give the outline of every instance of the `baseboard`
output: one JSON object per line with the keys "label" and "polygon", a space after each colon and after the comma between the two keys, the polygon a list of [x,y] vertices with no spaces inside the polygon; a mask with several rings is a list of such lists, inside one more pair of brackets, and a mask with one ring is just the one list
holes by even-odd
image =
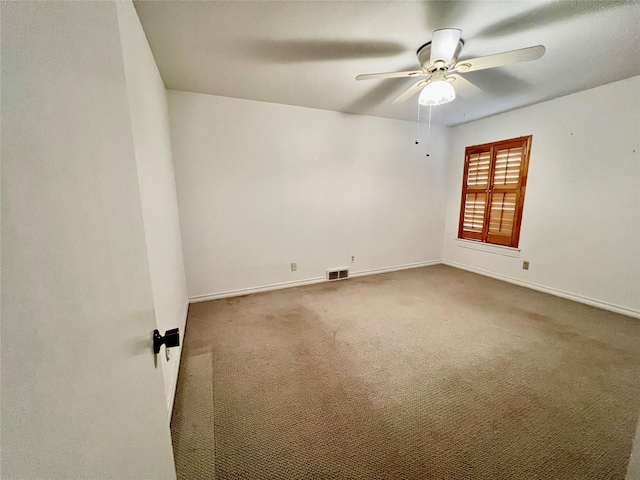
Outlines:
{"label": "baseboard", "polygon": [[396,266],[377,269],[366,270],[350,272],[349,277],[355,277],[378,274],[410,269],[442,264],[444,262],[441,260],[433,260],[433,261],[410,263],[412,264],[405,264]]}
{"label": "baseboard", "polygon": [[[355,277],[392,272],[402,270],[443,264],[511,283],[538,291],[606,310],[640,319],[640,311],[605,302],[558,289],[520,280],[509,276],[498,274],[485,270],[445,260],[434,260],[425,262],[419,262],[382,268],[350,272],[350,277]],[[205,295],[190,297],[188,303],[195,303],[218,299],[295,287],[309,285],[327,281],[325,277],[316,277],[303,280],[281,283],[228,291]]]}
{"label": "baseboard", "polygon": [[181,341],[173,367],[171,375],[171,387],[170,398],[168,404],[168,412],[169,422],[171,422],[172,413],[175,400],[175,396],[177,388],[177,383],[181,358],[182,351],[184,343],[189,305],[189,301],[187,299],[182,317],[182,323],[179,327],[181,335]]}
{"label": "baseboard", "polygon": [[[195,303],[250,294],[308,285],[320,283],[327,281],[326,277],[315,277],[302,280],[261,286],[234,290],[204,295],[189,297],[189,303]],[[432,261],[420,262],[376,269],[353,272],[350,271],[350,277],[355,277],[396,271],[433,265],[442,263],[441,259]]]}
{"label": "baseboard", "polygon": [[326,281],[326,277],[316,277],[297,281],[286,282],[261,286],[227,291],[211,294],[189,297],[189,303],[196,303],[219,299],[245,295],[270,291],[314,284]]}
{"label": "baseboard", "polygon": [[538,291],[599,308],[609,311],[640,319],[640,311],[602,301],[546,286],[541,285],[531,282],[524,281],[504,275],[498,274],[485,270],[445,260],[441,262],[446,265],[504,281]]}

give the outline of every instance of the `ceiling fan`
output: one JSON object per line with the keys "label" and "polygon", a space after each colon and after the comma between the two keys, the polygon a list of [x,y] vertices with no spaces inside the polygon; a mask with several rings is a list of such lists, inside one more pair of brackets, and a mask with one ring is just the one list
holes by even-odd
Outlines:
{"label": "ceiling fan", "polygon": [[421,70],[382,73],[362,74],[357,76],[356,80],[380,79],[406,77],[426,77],[421,79],[393,100],[390,104],[395,104],[405,101],[421,90],[419,101],[420,105],[438,105],[446,103],[455,98],[454,84],[477,90],[475,86],[460,75],[465,73],[539,59],[545,54],[545,47],[541,45],[470,59],[458,60],[465,42],[461,39],[462,30],[453,28],[446,28],[433,31],[432,40],[419,48],[416,52]]}

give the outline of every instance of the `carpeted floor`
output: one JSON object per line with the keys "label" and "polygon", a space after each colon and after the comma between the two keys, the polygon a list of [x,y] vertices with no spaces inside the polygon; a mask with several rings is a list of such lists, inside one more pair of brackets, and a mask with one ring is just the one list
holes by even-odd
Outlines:
{"label": "carpeted floor", "polygon": [[449,267],[434,266],[191,305],[171,429],[179,479],[624,479],[640,407],[640,321]]}

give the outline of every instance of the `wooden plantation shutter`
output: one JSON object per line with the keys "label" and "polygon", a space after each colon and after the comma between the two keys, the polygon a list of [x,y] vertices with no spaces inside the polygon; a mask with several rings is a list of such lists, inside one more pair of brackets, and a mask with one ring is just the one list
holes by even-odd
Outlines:
{"label": "wooden plantation shutter", "polygon": [[465,161],[459,229],[459,238],[475,240],[493,244],[515,247],[518,245],[524,198],[531,141],[532,136],[528,136],[494,143],[468,147],[465,153]]}
{"label": "wooden plantation shutter", "polygon": [[491,151],[482,147],[471,147],[467,149],[465,164],[465,172],[463,192],[463,203],[461,228],[465,236],[460,238],[467,238],[479,240],[483,240],[490,177]]}

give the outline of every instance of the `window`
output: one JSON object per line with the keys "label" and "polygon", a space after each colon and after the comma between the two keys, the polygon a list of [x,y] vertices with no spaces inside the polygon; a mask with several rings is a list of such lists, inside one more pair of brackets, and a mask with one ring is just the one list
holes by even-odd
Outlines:
{"label": "window", "polygon": [[488,144],[466,147],[459,229],[458,238],[511,247],[518,246],[526,185],[528,165],[532,135]]}

